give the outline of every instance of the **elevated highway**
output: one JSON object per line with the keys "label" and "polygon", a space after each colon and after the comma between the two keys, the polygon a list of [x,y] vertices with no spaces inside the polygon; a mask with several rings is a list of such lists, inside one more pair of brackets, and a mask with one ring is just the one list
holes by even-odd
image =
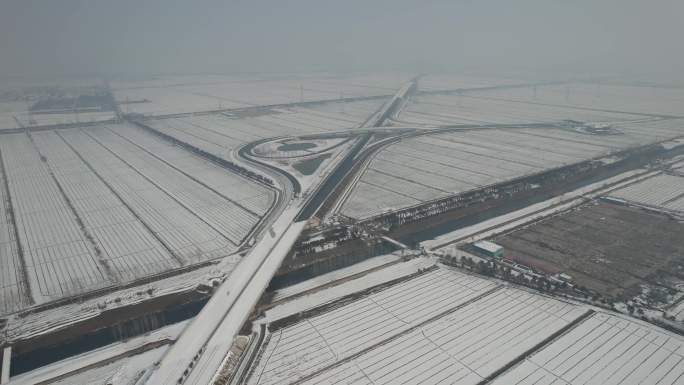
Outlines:
{"label": "elevated highway", "polygon": [[[371,132],[359,133],[357,142],[346,156],[306,200],[296,196],[299,185],[293,178],[280,170],[267,170],[282,181],[281,186],[282,208],[273,211],[273,221],[262,237],[225,282],[220,285],[208,303],[184,331],[155,368],[148,375],[146,385],[168,385],[175,384],[202,385],[211,384],[220,370],[235,338],[279,267],[310,219],[353,167],[359,154],[370,140]],[[397,113],[406,99],[416,88],[416,78],[398,91],[390,102],[386,104],[368,120],[372,127],[379,127],[391,116]],[[248,158],[244,150],[237,153],[242,159],[254,165],[256,161]],[[267,165],[259,164],[260,169],[268,169]]]}
{"label": "elevated highway", "polygon": [[299,183],[291,174],[248,157],[250,145],[245,146],[235,154],[242,161],[248,162],[273,176],[281,187],[279,207],[272,211],[272,217],[267,221],[261,238],[226,281],[218,287],[214,295],[199,314],[189,325],[155,368],[150,372],[144,384],[155,385],[181,384],[200,385],[210,384],[216,379],[235,338],[278,269],[310,219],[329,209],[324,204],[337,200],[336,193],[343,183],[359,169],[358,165],[367,161],[369,156],[389,143],[406,137],[472,128],[468,126],[439,127],[432,130],[419,130],[408,128],[398,128],[396,135],[377,142],[370,142],[373,134],[383,130],[382,126],[389,120],[397,116],[412,94],[417,91],[417,77],[406,84],[384,105],[369,118],[361,128],[352,131],[357,133],[357,142],[335,168],[306,199],[294,193],[300,191]]}
{"label": "elevated highway", "polygon": [[281,214],[281,215],[225,282],[219,287],[200,313],[183,332],[152,373],[146,383],[155,385],[180,384],[206,385],[212,383],[231,347],[234,339],[285,257],[306,225],[306,221],[294,222],[295,217],[299,211],[296,201]]}
{"label": "elevated highway", "polygon": [[391,99],[380,107],[380,109],[370,116],[360,127],[372,127],[372,128],[384,126],[388,120],[390,120],[398,115],[403,107],[405,106],[409,99],[417,90],[419,75],[405,84],[393,95]]}

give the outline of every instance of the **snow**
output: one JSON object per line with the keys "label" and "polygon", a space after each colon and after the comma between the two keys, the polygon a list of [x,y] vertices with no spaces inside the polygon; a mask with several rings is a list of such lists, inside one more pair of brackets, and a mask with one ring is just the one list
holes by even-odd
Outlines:
{"label": "snow", "polygon": [[284,258],[305,226],[307,222],[292,222],[299,211],[297,204],[286,208],[270,229],[273,230],[264,236],[238,266],[229,279],[221,285],[200,313],[184,331],[179,340],[165,356],[150,378],[148,384],[165,384],[174,383],[184,376],[183,372],[193,364],[185,383],[198,385],[209,383],[218,371],[232,344],[233,339],[239,331],[247,317],[265,289]]}
{"label": "snow", "polygon": [[363,273],[401,261],[401,257],[395,254],[389,254],[370,258],[350,266],[317,276],[311,279],[275,291],[272,302],[286,300],[290,297],[296,296],[320,286],[343,280]]}
{"label": "snow", "polygon": [[[425,126],[465,124],[505,124],[558,122],[569,119],[582,121],[611,123],[643,119],[643,117],[635,114],[581,109],[571,106],[544,105],[532,99],[529,103],[492,97],[487,92],[462,92],[461,94],[439,95],[419,95],[412,100],[396,120],[401,124]],[[526,89],[531,95],[534,90],[530,87]]]}
{"label": "snow", "polygon": [[76,218],[69,208],[67,202],[27,136],[22,134],[3,135],[0,148],[6,171],[6,176],[12,201],[14,216],[19,231],[17,242],[21,242],[23,248],[26,270],[34,302],[38,303],[88,290],[96,289],[111,284],[110,277],[104,276],[102,263],[96,259],[96,253],[92,245],[81,230]]}
{"label": "snow", "polygon": [[[581,314],[580,310],[572,305],[565,304],[519,291],[499,291],[459,310],[452,314],[404,335],[351,360],[347,367],[357,366],[357,374],[364,374],[375,384],[390,384],[407,382],[412,384],[435,383],[441,380],[453,384],[475,384],[509,362],[513,358],[540,342],[547,336],[561,328]],[[324,384],[341,378],[324,372],[303,384]]]}
{"label": "snow", "polygon": [[56,125],[80,123],[94,123],[98,122],[111,121],[115,119],[115,113],[112,111],[96,111],[80,112],[76,113],[72,112],[64,112],[52,111],[48,113],[28,113],[27,109],[32,102],[0,102],[0,134],[3,131],[17,129],[24,127],[40,127]]}
{"label": "snow", "polygon": [[125,358],[75,374],[50,383],[56,385],[129,385],[134,384],[148,372],[154,364],[163,354],[168,348],[168,346],[164,346],[133,356]]}
{"label": "snow", "polygon": [[555,381],[565,384],[617,384],[621,383],[670,384],[679,384],[684,375],[684,338],[654,326],[632,319],[602,312],[598,312],[536,353],[526,358],[523,362],[495,380],[492,384],[499,385],[528,384],[533,382],[548,383]]}
{"label": "snow", "polygon": [[[154,232],[161,243],[179,259],[183,261],[194,262],[215,258],[221,255],[228,255],[236,249],[233,242],[209,223],[203,220],[195,209],[208,204],[204,202],[191,202],[184,196],[179,196],[177,191],[185,185],[187,189],[194,185],[197,192],[202,192],[202,188],[187,178],[183,179],[183,184],[178,185],[171,179],[153,178],[134,166],[120,149],[110,149],[108,143],[103,141],[92,133],[80,131],[70,131],[62,135],[90,165],[120,198],[139,221]],[[176,189],[168,188],[173,182]]]}
{"label": "snow", "polygon": [[357,299],[271,332],[249,379],[248,384],[271,384],[290,383],[304,379],[306,384],[327,384],[347,378],[366,377],[375,384],[391,384],[406,381],[419,384],[436,375],[453,383],[474,384],[585,312],[585,308],[521,290],[501,286],[495,281],[468,275],[442,265],[437,269],[363,296]]}
{"label": "snow", "polygon": [[0,101],[0,133],[5,130],[8,130],[20,128],[20,126],[14,117],[14,116],[18,114],[26,111],[27,107],[27,103],[20,101]]}
{"label": "snow", "polygon": [[611,193],[609,197],[625,200],[633,203],[675,211],[684,211],[684,177],[676,175],[661,174],[636,184],[631,185]]}
{"label": "snow", "polygon": [[675,304],[676,305],[672,307],[667,310],[667,314],[670,315],[674,316],[676,321],[683,322],[684,322],[684,301],[679,301],[679,302]]}
{"label": "snow", "polygon": [[684,145],[684,139],[682,138],[678,138],[673,140],[661,143],[661,146],[667,150],[670,150],[677,147]]}
{"label": "snow", "polygon": [[40,114],[34,113],[30,114],[24,113],[15,115],[15,117],[20,123],[22,127],[37,127],[67,124],[86,123],[93,123],[109,121],[113,121],[116,117],[114,111],[93,111],[95,112],[63,113],[50,113]]}
{"label": "snow", "polygon": [[[135,146],[133,142],[128,141],[109,130],[93,130],[92,135],[93,139],[105,146],[123,160],[125,164],[131,167],[190,212],[233,245],[239,245],[249,230],[257,224],[260,218],[259,214],[247,209],[239,204],[240,196],[240,190],[245,190],[251,188],[253,196],[269,193],[267,189],[234,174],[231,182],[231,186],[221,192],[210,188],[201,182],[193,175],[160,159],[154,152],[147,152]],[[226,174],[231,173],[226,170]]]}
{"label": "snow", "polygon": [[207,75],[160,77],[155,79],[111,82],[118,102],[147,100],[142,103],[125,104],[120,107],[125,112],[134,112],[157,116],[169,114],[188,113],[217,110],[324,100],[334,101],[342,98],[388,95],[393,94],[409,76],[401,74],[394,75],[378,74],[351,74],[347,75],[327,74],[303,75],[280,74],[271,76],[239,76]]}
{"label": "snow", "polygon": [[[493,380],[496,385],[545,383],[586,384],[651,383],[676,384],[684,375],[684,338],[647,323],[614,313],[546,296],[530,290],[499,284],[494,280],[468,275],[440,264],[438,269],[342,303],[271,330],[267,335],[246,383],[259,384],[301,383],[306,385],[347,383],[378,384],[434,384],[444,382],[455,384],[477,384],[516,360],[523,354],[567,326],[569,330],[551,340]],[[301,301],[296,307],[287,302],[272,309],[261,322],[270,323],[332,301],[354,291],[343,291],[336,287],[324,289],[312,295],[337,291],[337,296],[328,299],[323,296],[310,306],[298,298],[291,302]],[[362,283],[376,271],[348,284]],[[382,269],[387,271],[401,264]]]}
{"label": "snow", "polygon": [[549,85],[536,87],[536,93],[531,87],[476,91],[468,93],[469,95],[499,100],[514,101],[520,103],[537,103],[555,106],[598,111],[604,110],[625,112],[635,114],[650,114],[681,115],[684,102],[684,89],[674,87],[658,87],[618,84],[612,84],[605,82],[599,84],[595,82],[589,83],[573,83]]}
{"label": "snow", "polygon": [[[286,160],[289,158],[300,158],[308,155],[321,153],[326,151],[333,147],[338,145],[349,138],[343,136],[342,137],[309,139],[299,139],[295,138],[274,140],[263,143],[253,148],[252,152],[262,158],[270,158]],[[314,145],[314,147],[298,150],[279,150],[280,147],[286,144],[295,144],[304,143]]]}
{"label": "snow", "polygon": [[229,172],[224,168],[208,161],[178,147],[160,139],[139,128],[128,125],[109,126],[109,130],[137,146],[145,152],[151,154],[197,180],[213,190],[218,192],[227,199],[255,212],[260,215],[264,215],[270,207],[274,199],[274,192],[248,179],[236,174]]}
{"label": "snow", "polygon": [[612,190],[653,176],[658,173],[642,169],[636,169],[603,180],[563,194],[548,200],[534,204],[518,210],[457,230],[443,234],[431,240],[422,242],[421,246],[431,250],[437,250],[455,243],[461,243],[472,242],[489,237],[557,213],[565,211],[585,202],[585,198],[594,198],[602,195]]}
{"label": "snow", "polygon": [[[259,319],[259,323],[266,323],[308,310],[324,304],[332,302],[341,297],[362,291],[385,283],[392,280],[408,276],[421,270],[429,268],[435,265],[435,260],[431,258],[417,258],[407,261],[391,265],[376,271],[373,271],[359,278],[343,282],[337,285],[318,290],[282,303],[270,309],[266,310],[263,318]],[[305,287],[314,286],[318,281],[318,277],[310,281],[306,281],[301,284]]]}
{"label": "snow", "polygon": [[[276,193],[128,125],[101,125],[87,129],[73,129],[32,134],[43,161],[25,135],[2,134],[0,151],[8,170],[0,179],[8,181],[20,234],[8,226],[9,206],[0,206],[0,314],[27,307],[29,294],[22,291],[16,241],[23,243],[32,298],[37,303],[122,283],[191,264],[224,258],[216,265],[148,284],[155,296],[179,292],[229,276],[206,307],[169,352],[166,347],[101,365],[58,381],[64,384],[99,383],[130,384],[152,362],[164,358],[149,383],[171,384],[194,362],[186,383],[203,384],[211,381],[243,322],[305,224],[291,222],[298,208],[291,205],[241,264],[234,254],[270,209]],[[322,370],[306,383],[345,381],[376,383],[428,383],[446,380],[456,383],[475,383],[580,315],[585,308],[442,267],[273,332],[268,338],[255,383],[287,383]],[[362,218],[629,148],[678,136],[683,132],[682,120],[649,120],[638,114],[681,113],[682,90],[611,85],[593,86],[581,83],[566,85],[531,88],[476,91],[461,95],[423,95],[408,104],[397,120],[419,125],[544,122],[572,119],[614,124],[625,135],[589,136],[557,129],[472,130],[406,140],[378,153],[343,207],[344,214]],[[121,105],[124,111],[161,115],[319,100],[334,101],[310,107],[278,107],[261,115],[199,114],[146,121],[154,128],[224,159],[232,159],[240,146],[258,139],[350,130],[366,120],[386,99],[334,103],[341,97],[392,95],[407,77],[403,75],[281,75],[273,76],[196,75],[113,83],[118,101],[149,99],[143,103]],[[275,298],[282,301],[259,322],[271,322],[435,265],[433,259],[419,258],[400,263],[396,256],[383,256],[279,291]],[[648,340],[633,356],[653,351],[640,362],[613,363],[611,354],[593,357],[615,367],[620,376],[623,368],[635,368],[629,379],[677,381],[683,377],[681,339],[644,324],[601,313],[570,331],[591,344],[620,345],[609,335],[591,335],[598,328]],[[446,235],[424,245],[436,248],[468,238],[473,240],[565,210],[608,190],[608,183],[629,184],[646,171],[638,170]],[[102,309],[142,302],[150,298],[140,286],[31,315],[23,320],[11,315],[4,331],[9,339],[39,335],[100,314]],[[560,376],[585,380],[590,372],[609,383],[625,377],[611,377],[598,367],[578,366],[575,353],[542,363],[543,352],[564,341],[560,349],[573,349],[564,336],[506,374],[528,382],[553,382]],[[663,174],[616,192],[647,203],[684,211],[684,198],[678,197]],[[21,124],[42,125],[113,119],[113,112],[32,115],[34,123],[24,114],[0,108],[0,129],[16,128]],[[139,343],[164,336],[155,334],[109,347],[29,373],[23,383],[32,383],[42,373],[69,373],[76,368],[124,353]],[[437,75],[421,79],[423,89],[468,88],[521,83],[516,79]],[[321,180],[348,146],[342,146],[315,176],[300,176],[306,194]],[[5,202],[7,191],[0,189],[0,201]],[[582,355],[594,354],[596,349],[586,348]],[[666,149],[680,142],[667,142]]]}
{"label": "snow", "polygon": [[496,253],[502,251],[503,247],[492,242],[486,241],[479,241],[472,244],[476,247],[489,252],[492,253]]}
{"label": "snow", "polygon": [[[331,156],[321,162],[316,171],[309,175],[305,175],[295,168],[294,164],[307,158],[285,159],[271,159],[261,158],[258,160],[284,170],[295,177],[299,181],[302,191],[300,196],[306,197],[314,193],[320,184],[334,169],[337,164],[343,160],[347,153],[355,144],[357,140],[351,140],[325,153]],[[318,154],[311,157],[319,156]]]}
{"label": "snow", "polygon": [[[11,385],[27,385],[46,382],[57,384],[83,385],[100,384],[122,385],[127,384],[136,379],[141,371],[153,366],[155,361],[168,349],[167,345],[173,342],[187,325],[187,322],[180,322],[123,342],[115,343],[80,355],[56,362],[24,374],[12,378]],[[135,355],[130,353],[137,349],[145,349],[144,353]]]}
{"label": "snow", "polygon": [[15,237],[7,219],[7,199],[0,210],[5,226],[0,227],[0,251],[5,268],[0,283],[0,310],[3,314],[24,308],[30,300],[20,287],[19,277],[23,274],[19,267],[16,241],[21,243],[26,263],[26,272],[33,302],[39,304],[133,281],[182,267],[232,255],[246,242],[247,237],[270,208],[275,198],[274,191],[163,141],[143,130],[125,125],[102,125],[81,129],[56,130],[32,133],[30,138],[25,134],[5,134],[0,142],[0,152],[5,166],[8,185],[19,234]]}
{"label": "snow", "polygon": [[155,239],[117,199],[103,182],[97,178],[58,135],[53,131],[31,135],[39,153],[46,158],[46,162],[84,226],[83,231],[94,238],[94,242],[101,252],[97,259],[101,259],[108,268],[104,270],[111,274],[109,278],[114,282],[124,282],[145,277],[177,266],[172,259],[165,255],[164,249]]}
{"label": "snow", "polygon": [[24,284],[20,278],[22,273],[18,250],[15,242],[16,236],[14,229],[11,225],[11,220],[9,208],[9,203],[6,198],[6,194],[4,180],[4,174],[0,171],[0,314],[7,314],[18,310],[27,305],[28,297],[27,293],[25,293]]}
{"label": "snow", "polygon": [[25,316],[14,314],[8,317],[4,333],[8,341],[24,340],[51,333],[62,328],[99,316],[104,311],[142,303],[156,297],[168,295],[180,294],[196,290],[199,285],[212,286],[213,282],[220,282],[226,278],[236,262],[227,258],[216,264],[204,267],[178,275],[156,281],[140,286],[115,291],[106,295],[45,310]]}
{"label": "snow", "polygon": [[500,183],[516,178],[612,154],[617,151],[684,134],[684,126],[678,126],[669,120],[620,126],[627,134],[604,136],[586,135],[555,128],[477,129],[423,136],[405,140],[387,147],[376,154],[363,174],[358,184],[342,207],[342,213],[353,218],[362,219],[381,214],[389,210],[394,210]]}
{"label": "snow", "polygon": [[[247,143],[262,139],[296,136],[349,130],[356,127],[366,119],[362,112],[374,107],[381,101],[360,101],[358,102],[339,102],[313,107],[293,107],[273,113],[258,116],[237,118],[228,116],[224,114],[208,114],[146,120],[145,123],[154,129],[169,135],[219,157],[225,157],[226,153]],[[334,112],[335,109],[360,109],[360,112],[353,112],[351,116],[347,113],[342,111]]]}
{"label": "snow", "polygon": [[525,79],[520,79],[516,77],[504,77],[481,74],[444,73],[431,74],[422,75],[419,80],[419,89],[422,91],[435,91],[446,90],[463,89],[524,84],[530,81]]}

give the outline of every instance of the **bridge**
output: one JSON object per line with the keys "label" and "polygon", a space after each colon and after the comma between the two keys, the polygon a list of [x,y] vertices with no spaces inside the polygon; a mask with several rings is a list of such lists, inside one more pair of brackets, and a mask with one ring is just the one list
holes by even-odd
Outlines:
{"label": "bridge", "polygon": [[[291,183],[282,183],[281,195],[291,199],[282,201],[283,207],[273,213],[277,217],[270,227],[224,283],[219,286],[210,300],[198,315],[188,326],[164,356],[158,366],[153,369],[144,383],[151,385],[167,385],[174,384],[203,385],[212,383],[218,374],[237,335],[284,259],[305,227],[309,219],[314,216],[323,203],[335,190],[343,178],[354,166],[358,153],[367,145],[371,133],[362,133],[350,152],[322,182],[313,194],[307,199],[295,197],[292,191],[296,187]],[[409,96],[416,88],[417,77],[402,87],[394,96],[391,101],[387,103],[368,120],[372,127],[380,127],[388,118],[397,114]],[[240,156],[246,157],[243,151]],[[244,160],[253,163],[251,159]]]}

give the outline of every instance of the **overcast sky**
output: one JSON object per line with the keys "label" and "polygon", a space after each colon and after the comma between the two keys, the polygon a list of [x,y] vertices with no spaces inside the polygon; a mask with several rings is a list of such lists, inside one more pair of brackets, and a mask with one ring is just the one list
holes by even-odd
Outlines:
{"label": "overcast sky", "polygon": [[191,72],[364,71],[400,70],[411,71],[458,71],[464,69],[551,71],[577,71],[581,73],[663,73],[681,79],[684,75],[683,24],[684,0],[469,0],[417,1],[395,0],[241,0],[212,1],[76,0],[0,0],[0,76]]}

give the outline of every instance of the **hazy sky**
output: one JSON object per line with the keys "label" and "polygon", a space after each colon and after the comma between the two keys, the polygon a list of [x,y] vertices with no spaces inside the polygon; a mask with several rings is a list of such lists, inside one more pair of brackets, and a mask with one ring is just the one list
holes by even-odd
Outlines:
{"label": "hazy sky", "polygon": [[681,77],[684,72],[684,51],[681,47],[684,36],[684,0],[463,0],[440,1],[370,0],[251,0],[232,1],[56,0],[0,0],[0,76],[56,74],[194,72],[394,70],[425,71],[470,69],[567,70],[606,73],[666,73]]}

